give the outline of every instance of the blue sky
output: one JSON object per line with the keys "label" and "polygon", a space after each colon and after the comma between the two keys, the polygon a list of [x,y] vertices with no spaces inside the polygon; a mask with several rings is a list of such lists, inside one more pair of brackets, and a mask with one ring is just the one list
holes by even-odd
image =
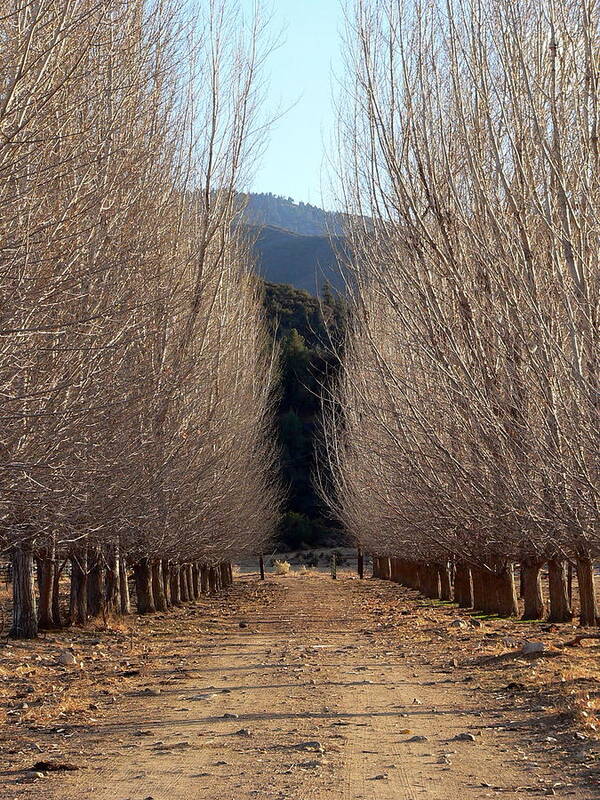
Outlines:
{"label": "blue sky", "polygon": [[[259,192],[271,192],[301,201],[328,206],[328,177],[325,151],[330,143],[335,125],[335,113],[332,100],[334,83],[332,72],[339,75],[342,69],[340,36],[343,26],[343,13],[340,0],[271,0],[273,33],[281,32],[281,45],[270,57],[266,72],[270,85],[266,113],[272,115],[279,109],[288,109],[282,118],[274,123],[261,164],[257,166],[255,177],[250,189]],[[243,10],[252,10],[254,0],[240,0]]]}

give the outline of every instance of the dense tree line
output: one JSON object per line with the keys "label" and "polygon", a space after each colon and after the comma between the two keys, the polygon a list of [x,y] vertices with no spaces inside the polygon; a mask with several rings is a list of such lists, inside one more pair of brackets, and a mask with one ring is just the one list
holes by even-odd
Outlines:
{"label": "dense tree line", "polygon": [[595,0],[459,0],[437,1],[357,0],[348,39],[350,83],[343,107],[350,110],[341,130],[349,229],[355,260],[354,331],[348,342],[345,368],[337,389],[344,421],[329,420],[326,438],[336,484],[336,513],[358,542],[375,554],[376,573],[477,609],[509,615],[519,613],[513,566],[519,563],[526,618],[542,618],[546,612],[540,574],[548,566],[551,620],[570,620],[572,612],[565,571],[567,561],[577,568],[581,624],[595,624],[597,613],[593,568],[600,547],[600,280],[598,219],[600,211],[600,8]]}
{"label": "dense tree line", "polygon": [[256,30],[242,31],[239,18],[224,3],[206,4],[189,15],[179,2],[137,0],[9,0],[0,18],[0,292],[0,385],[2,389],[0,482],[1,548],[12,560],[14,603],[13,636],[28,637],[64,621],[59,577],[67,564],[70,572],[69,622],[77,624],[98,613],[125,613],[130,609],[128,573],[134,570],[138,613],[162,610],[231,580],[230,560],[261,549],[275,527],[279,500],[269,429],[271,359],[258,290],[248,270],[248,249],[239,231],[235,190],[256,141],[253,120],[258,99],[254,83],[262,58]]}
{"label": "dense tree line", "polygon": [[277,437],[280,449],[280,466],[282,481],[288,492],[283,516],[279,526],[279,547],[286,549],[335,544],[341,536],[339,527],[328,511],[316,487],[316,443],[322,406],[322,394],[332,382],[339,366],[339,349],[346,323],[347,310],[344,299],[326,286],[322,300],[290,286],[266,283],[264,299],[269,327],[280,351],[279,402],[277,412]]}

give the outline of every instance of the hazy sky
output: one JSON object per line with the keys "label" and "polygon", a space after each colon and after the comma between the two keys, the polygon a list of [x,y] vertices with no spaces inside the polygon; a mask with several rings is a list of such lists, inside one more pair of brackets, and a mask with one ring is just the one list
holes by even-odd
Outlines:
{"label": "hazy sky", "polygon": [[[335,123],[335,114],[332,104],[332,71],[339,75],[342,69],[340,36],[343,26],[343,14],[340,0],[272,0],[273,32],[281,31],[281,46],[271,55],[268,67],[270,86],[267,110],[271,113],[279,108],[290,109],[273,126],[262,164],[258,167],[251,191],[270,192],[317,205],[331,205],[327,200],[327,166],[325,162],[325,148],[330,142]],[[244,9],[252,9],[253,0],[240,0]]]}

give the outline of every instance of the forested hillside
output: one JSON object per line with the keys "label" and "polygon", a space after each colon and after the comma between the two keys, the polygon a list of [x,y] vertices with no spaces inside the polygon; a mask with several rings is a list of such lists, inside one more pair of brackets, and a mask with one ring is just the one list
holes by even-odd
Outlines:
{"label": "forested hillside", "polygon": [[288,284],[311,294],[320,295],[326,283],[343,292],[345,286],[345,272],[338,262],[346,260],[347,247],[342,228],[343,216],[314,206],[271,194],[248,194],[239,196],[239,202],[243,209],[242,221],[252,243],[257,273],[271,283]]}
{"label": "forested hillside", "polygon": [[277,424],[278,437],[281,450],[281,469],[282,481],[289,493],[279,530],[280,545],[293,549],[304,546],[321,546],[339,541],[341,532],[322,504],[313,483],[315,436],[321,409],[321,392],[328,387],[338,368],[339,348],[344,329],[346,310],[344,301],[326,287],[321,301],[305,292],[290,286],[266,283],[264,296],[269,328],[281,348],[281,374]]}
{"label": "forested hillside", "polygon": [[252,232],[257,269],[260,275],[270,282],[288,284],[314,295],[321,293],[326,283],[339,290],[343,290],[345,282],[342,271],[338,263],[338,257],[345,252],[345,240],[341,237],[330,237],[326,235],[302,235],[271,226],[266,226]]}
{"label": "forested hillside", "polygon": [[285,198],[269,193],[241,195],[241,199],[245,206],[245,216],[248,224],[256,227],[269,226],[277,227],[303,236],[322,236],[327,235],[338,236],[343,234],[342,224],[343,220],[342,215],[330,212],[309,204],[301,202],[297,203],[291,198]]}

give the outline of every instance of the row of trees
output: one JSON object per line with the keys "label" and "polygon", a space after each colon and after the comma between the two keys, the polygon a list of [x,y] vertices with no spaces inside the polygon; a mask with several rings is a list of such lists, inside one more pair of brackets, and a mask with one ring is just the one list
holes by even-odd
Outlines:
{"label": "row of trees", "polygon": [[[217,566],[261,548],[276,524],[280,493],[272,472],[274,454],[268,443],[271,361],[247,248],[236,222],[239,209],[234,192],[260,139],[255,126],[261,61],[259,22],[249,31],[223,0],[187,10],[174,0],[10,0],[0,17],[0,381],[2,395],[0,446],[1,550],[11,554],[14,584],[13,636],[34,637],[38,627],[60,624],[59,581],[61,566],[70,563],[70,622],[83,622],[91,613],[128,611],[127,568],[133,566],[140,613],[196,595],[203,581],[218,586]],[[38,567],[39,614],[33,580],[34,560]],[[227,581],[228,566],[218,572]]]}
{"label": "row of trees", "polygon": [[449,595],[451,565],[458,602],[507,615],[519,613],[512,566],[519,562],[526,617],[540,618],[546,613],[540,578],[543,565],[549,564],[551,619],[571,619],[564,562],[576,564],[582,625],[597,622],[593,564],[600,548],[600,161],[600,5],[594,0],[358,0],[348,36],[350,84],[340,136],[350,236],[353,248],[355,330],[347,346],[346,364],[332,407],[345,409],[342,421],[333,414],[325,424],[328,453],[335,476],[334,509],[358,542],[378,556],[375,570],[436,595]]}

